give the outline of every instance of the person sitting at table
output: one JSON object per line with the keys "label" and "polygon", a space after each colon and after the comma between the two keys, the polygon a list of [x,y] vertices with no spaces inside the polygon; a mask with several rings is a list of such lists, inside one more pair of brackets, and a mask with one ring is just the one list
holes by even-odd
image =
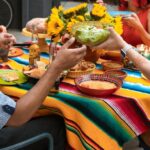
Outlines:
{"label": "person sitting at table", "polygon": [[[119,3],[114,0],[113,3],[114,4],[118,4],[119,6],[119,10],[123,10],[121,11],[128,10],[133,12],[135,12],[130,15],[124,15],[123,18],[123,32],[122,36],[125,41],[130,44],[134,46],[141,44],[144,44],[150,46],[150,0],[119,0]],[[104,2],[109,2],[109,0],[104,0]]]}
{"label": "person sitting at table", "polygon": [[0,25],[0,58],[3,59],[1,60],[5,62],[8,61],[8,53],[11,46],[12,45],[14,44],[16,40],[15,41],[15,37],[11,34],[7,33],[7,32],[6,28],[2,25]]}
{"label": "person sitting at table", "polygon": [[139,44],[144,44],[150,46],[150,1],[148,0],[120,0],[121,2],[120,6],[120,10],[124,9],[122,8],[135,12],[128,17],[124,17],[123,20],[123,32],[122,36],[125,41],[130,44],[134,46],[138,45]]}
{"label": "person sitting at table", "polygon": [[[54,141],[54,150],[64,150],[66,146],[66,139],[65,126],[63,118],[59,116],[53,115],[31,119],[36,111],[37,111],[53,86],[56,80],[60,75],[61,72],[72,67],[81,60],[86,54],[86,46],[83,45],[82,47],[74,49],[68,48],[75,42],[75,38],[72,38],[66,42],[58,53],[55,59],[49,67],[46,72],[33,88],[23,96],[16,102],[11,98],[7,96],[0,92],[0,149],[17,143],[21,142],[39,134],[45,132],[52,134]],[[38,150],[46,150],[48,145],[45,142],[47,141],[42,141],[37,144],[31,146],[25,149]],[[0,33],[0,43],[7,42],[10,47],[15,40],[11,38],[8,40],[7,38],[5,39],[4,33]],[[1,44],[2,48],[6,46],[5,44]],[[66,60],[67,57],[67,62]]]}
{"label": "person sitting at table", "polygon": [[2,25],[0,25],[0,49],[9,50],[10,46],[14,44],[16,40],[15,41],[15,37],[11,34],[7,33],[7,32],[6,28]]}
{"label": "person sitting at table", "polygon": [[[120,52],[124,55],[123,56],[127,55],[127,56],[142,73],[149,79],[150,79],[150,61],[148,60],[136,51],[136,48],[127,43],[127,42],[113,30],[113,28],[109,28],[110,34],[108,40],[101,44],[97,46],[92,48],[93,50],[100,49],[116,50],[117,49],[122,51]],[[135,144],[138,144],[135,146],[140,146],[144,147],[144,150],[150,150],[150,130],[148,131],[140,136],[139,135],[140,143],[138,141],[134,141]],[[130,144],[125,144],[124,146],[124,150],[127,150],[137,148],[135,147],[133,147],[133,144],[131,149]]]}

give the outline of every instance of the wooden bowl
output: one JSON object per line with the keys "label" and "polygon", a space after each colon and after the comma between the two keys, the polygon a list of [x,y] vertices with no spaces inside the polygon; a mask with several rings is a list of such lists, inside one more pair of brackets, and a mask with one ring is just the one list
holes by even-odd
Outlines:
{"label": "wooden bowl", "polygon": [[106,62],[102,63],[103,70],[106,70],[104,71],[109,70],[115,70],[113,69],[117,70],[121,70],[123,68],[123,64],[118,62],[112,61],[108,62]]}
{"label": "wooden bowl", "polygon": [[[108,50],[102,50],[106,53],[100,57],[107,60],[117,61],[121,62],[122,60],[121,54],[119,50],[110,50],[112,51]],[[99,51],[101,51],[100,49]]]}
{"label": "wooden bowl", "polygon": [[94,63],[90,62],[88,63],[90,63],[94,66],[93,67],[86,70],[82,70],[84,71],[80,70],[76,71],[70,70],[67,75],[67,77],[72,78],[77,78],[83,75],[91,74],[96,68],[96,65]]}
{"label": "wooden bowl", "polygon": [[125,72],[121,70],[109,70],[105,71],[105,74],[108,75],[119,78],[119,79],[124,80],[125,79],[127,75],[126,72]]}
{"label": "wooden bowl", "polygon": [[[122,86],[122,80],[118,79],[120,78],[115,78],[111,76],[103,74],[104,75],[96,74],[89,74],[91,75],[87,75],[81,76],[75,79],[75,82],[78,89],[82,92],[89,95],[94,96],[107,96],[114,93],[117,90]],[[102,86],[100,89],[99,86],[96,90],[96,88],[88,87],[83,86],[80,84],[87,81],[106,81],[105,83],[109,85],[104,87],[107,87],[107,89],[106,89]],[[111,84],[114,83],[115,87],[112,87],[108,88],[108,86],[109,86],[111,82]],[[95,84],[94,82],[93,84]]]}

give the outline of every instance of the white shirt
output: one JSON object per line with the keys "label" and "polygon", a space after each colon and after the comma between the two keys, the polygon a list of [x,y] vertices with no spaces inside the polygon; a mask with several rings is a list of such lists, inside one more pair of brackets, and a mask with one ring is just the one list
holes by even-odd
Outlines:
{"label": "white shirt", "polygon": [[16,107],[16,102],[12,99],[9,97],[5,95],[1,92],[0,93],[0,129],[4,127],[7,123],[10,118],[14,112]]}

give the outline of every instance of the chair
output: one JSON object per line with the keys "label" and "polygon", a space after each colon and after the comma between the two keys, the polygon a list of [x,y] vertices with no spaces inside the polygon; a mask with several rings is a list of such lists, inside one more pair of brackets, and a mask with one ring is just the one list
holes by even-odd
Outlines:
{"label": "chair", "polygon": [[21,150],[21,149],[31,145],[32,144],[39,142],[40,140],[47,139],[48,141],[49,146],[48,144],[48,150],[53,150],[53,140],[52,136],[48,133],[43,133],[41,134],[36,136],[24,141],[10,146],[5,148],[0,149],[1,150]]}

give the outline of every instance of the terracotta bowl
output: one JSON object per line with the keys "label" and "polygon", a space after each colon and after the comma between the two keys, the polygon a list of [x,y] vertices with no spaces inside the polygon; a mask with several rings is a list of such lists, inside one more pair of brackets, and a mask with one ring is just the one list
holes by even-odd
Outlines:
{"label": "terracotta bowl", "polygon": [[91,68],[87,68],[86,70],[70,70],[67,75],[67,77],[71,78],[75,78],[74,79],[80,76],[90,74],[96,69],[96,65],[94,63],[90,62],[85,62],[91,65]]}
{"label": "terracotta bowl", "polygon": [[119,78],[119,79],[124,80],[125,79],[127,75],[126,72],[119,70],[108,70],[104,72],[106,73],[104,74],[108,75]]}
{"label": "terracotta bowl", "polygon": [[[114,93],[117,90],[121,87],[123,82],[119,78],[115,78],[111,76],[103,74],[102,75],[98,74],[91,74],[87,75],[81,76],[75,79],[75,82],[78,89],[82,92],[89,95],[94,96],[107,96]],[[99,88],[101,89],[94,89],[90,87],[90,88],[82,86],[81,87],[81,83],[85,82],[87,81],[106,81],[108,83],[114,83],[116,86],[112,88],[105,89]]]}
{"label": "terracotta bowl", "polygon": [[86,55],[84,58],[86,61],[90,61],[91,62],[96,63],[100,57],[100,54],[98,50],[92,51],[93,50],[88,47],[87,48]]}
{"label": "terracotta bowl", "polygon": [[107,60],[117,61],[121,62],[122,60],[121,54],[120,51],[116,50],[110,50],[112,51],[108,50],[104,50],[105,53],[106,54],[100,57]]}
{"label": "terracotta bowl", "polygon": [[123,64],[119,62],[111,61],[110,62],[106,62],[102,63],[103,70],[106,70],[104,71],[109,70],[115,70],[113,69],[117,70],[121,70],[123,68]]}

